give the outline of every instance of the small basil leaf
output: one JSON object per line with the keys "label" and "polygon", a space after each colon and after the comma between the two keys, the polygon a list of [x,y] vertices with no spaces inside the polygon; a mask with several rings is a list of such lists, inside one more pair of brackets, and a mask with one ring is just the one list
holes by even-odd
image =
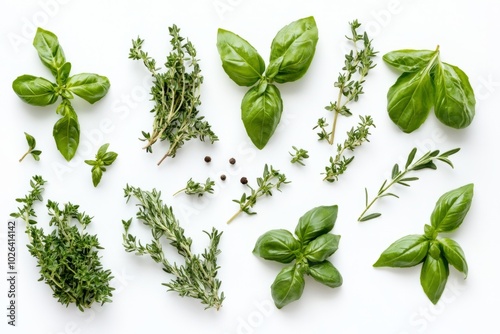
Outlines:
{"label": "small basil leaf", "polygon": [[57,107],[57,113],[63,116],[55,124],[53,130],[53,136],[56,142],[57,148],[67,161],[70,161],[74,156],[79,145],[80,129],[77,115],[71,105],[68,101],[64,101]]}
{"label": "small basil leaf", "polygon": [[108,78],[95,74],[87,73],[83,73],[72,76],[68,80],[66,86],[68,90],[92,104],[98,101],[106,95],[110,87],[110,84]]}
{"label": "small basil leaf", "polygon": [[249,44],[246,40],[234,33],[220,28],[217,35],[217,46],[220,57],[222,61],[222,66],[224,70],[235,83],[241,86],[251,86],[257,82],[261,77],[265,69],[265,64],[262,58],[254,47]]}
{"label": "small basil leaf", "polygon": [[432,240],[436,239],[438,233],[431,225],[425,224],[424,229],[424,234],[427,239]]}
{"label": "small basil leaf", "polygon": [[265,75],[268,80],[272,81],[273,79],[278,73],[280,69],[281,64],[283,61],[283,57],[280,57],[278,58],[269,64],[269,66],[267,67]]}
{"label": "small basil leaf", "polygon": [[101,159],[103,157],[107,150],[109,146],[109,143],[105,143],[107,144],[103,144],[98,150],[97,155],[96,153],[96,158]]}
{"label": "small basil leaf", "polygon": [[458,243],[451,239],[447,238],[440,238],[439,243],[443,251],[444,256],[448,262],[450,264],[454,267],[459,271],[463,273],[466,278],[468,274],[468,267],[463,250]]}
{"label": "small basil leaf", "polygon": [[272,297],[277,308],[280,309],[290,303],[297,300],[301,297],[305,285],[304,274],[303,270],[300,266],[296,265],[291,265],[285,267],[280,271],[275,280],[271,286]]}
{"label": "small basil leaf", "polygon": [[282,229],[277,230],[272,230],[267,232],[258,238],[253,251],[254,254],[267,260],[271,260],[283,263],[289,263],[296,258],[295,252],[300,248],[300,244],[289,231]]}
{"label": "small basil leaf", "polygon": [[36,139],[28,133],[24,132],[25,136],[27,142],[29,147],[31,150],[35,148],[36,144]]}
{"label": "small basil leaf", "polygon": [[328,261],[322,261],[324,262],[317,263],[310,266],[309,265],[308,274],[312,277],[317,281],[329,287],[334,288],[341,286],[343,282],[343,279],[341,275],[338,270],[334,267],[332,263]]}
{"label": "small basil leaf", "polygon": [[113,152],[106,152],[101,159],[104,165],[107,166],[111,165],[116,159],[118,155],[117,153]]}
{"label": "small basil leaf", "polygon": [[449,232],[459,227],[463,222],[470,208],[473,196],[473,192],[474,184],[469,184],[450,191],[444,194],[439,198],[431,215],[431,225],[439,232]]}
{"label": "small basil leaf", "polygon": [[438,55],[438,51],[420,50],[403,49],[386,53],[383,57],[383,59],[386,63],[399,70],[403,72],[414,72],[425,68],[428,64],[430,62]]}
{"label": "small basil leaf", "polygon": [[475,98],[474,93],[467,76],[462,70],[455,66],[443,63],[436,67],[434,81],[436,89],[435,104],[434,108],[436,116],[442,123],[453,128],[459,129],[464,128],[470,125],[475,115]]}
{"label": "small basil leaf", "polygon": [[376,267],[412,267],[422,262],[428,253],[429,245],[429,241],[424,235],[408,235],[396,241],[385,250],[373,266]]}
{"label": "small basil leaf", "polygon": [[60,85],[65,85],[71,71],[71,63],[67,62],[63,64],[63,66],[58,70],[57,80]]}
{"label": "small basil leaf", "polygon": [[437,259],[431,256],[427,256],[422,267],[421,272],[420,279],[421,285],[425,293],[432,303],[435,304],[438,302],[445,288],[448,276],[449,276],[449,270],[447,261],[442,256]]}
{"label": "small basil leaf", "polygon": [[332,206],[320,206],[312,209],[307,212],[301,217],[295,230],[295,233],[300,241],[304,243],[308,242],[321,235],[328,233],[333,229],[338,213],[338,208],[337,204]]}
{"label": "small basil leaf", "polygon": [[56,91],[57,86],[53,83],[46,79],[29,75],[21,75],[13,81],[12,87],[15,93],[26,103],[37,106],[46,106],[55,103],[58,98]]}
{"label": "small basil leaf", "polygon": [[281,29],[273,39],[271,47],[270,64],[274,63],[280,58],[282,58],[278,72],[273,78],[276,82],[281,83],[294,81],[299,79],[306,73],[311,63],[314,56],[318,39],[318,31],[315,20],[312,16],[294,21]]}
{"label": "small basil leaf", "polygon": [[92,179],[94,187],[97,187],[98,183],[99,184],[102,177],[103,171],[100,167],[96,166],[97,167],[92,168]]}
{"label": "small basil leaf", "polygon": [[43,29],[42,28],[38,28],[34,39],[33,44],[38,53],[40,59],[45,66],[48,67],[54,76],[57,77],[59,69],[63,66],[66,61],[64,53],[62,48],[59,43],[57,36],[51,32]]}
{"label": "small basil leaf", "polygon": [[321,262],[325,260],[329,257],[338,249],[338,245],[340,240],[340,236],[328,233],[319,236],[310,242],[306,247],[304,251],[304,255],[306,259],[312,262]]}
{"label": "small basil leaf", "polygon": [[246,93],[242,101],[241,108],[241,117],[248,135],[255,146],[259,149],[263,149],[273,134],[280,121],[283,109],[283,104],[280,93],[277,87],[269,83],[264,92],[259,94],[259,85],[254,86]]}

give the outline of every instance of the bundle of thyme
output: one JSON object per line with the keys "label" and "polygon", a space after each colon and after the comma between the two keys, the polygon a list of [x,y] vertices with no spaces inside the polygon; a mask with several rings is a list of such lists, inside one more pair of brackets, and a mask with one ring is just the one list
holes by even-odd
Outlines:
{"label": "bundle of thyme", "polygon": [[152,152],[152,147],[158,140],[162,141],[167,140],[170,144],[168,151],[157,164],[161,164],[166,157],[175,157],[177,150],[181,148],[185,142],[197,137],[203,142],[207,136],[211,143],[218,140],[209,123],[205,121],[203,116],[198,116],[200,102],[200,89],[203,79],[194,46],[179,35],[180,29],[176,26],[169,27],[172,50],[168,56],[165,65],[166,69],[164,73],[159,72],[160,68],[157,68],[155,60],[142,50],[143,40],[139,38],[132,41],[132,47],[129,54],[129,58],[142,61],[153,77],[153,85],[151,89],[152,100],[156,103],[151,111],[154,115],[153,128],[151,133],[142,131],[143,136],[141,140],[147,142],[145,148],[147,152]]}

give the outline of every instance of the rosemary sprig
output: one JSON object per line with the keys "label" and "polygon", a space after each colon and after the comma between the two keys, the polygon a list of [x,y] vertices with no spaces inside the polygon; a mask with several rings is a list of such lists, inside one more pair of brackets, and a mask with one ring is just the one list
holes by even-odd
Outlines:
{"label": "rosemary sprig", "polygon": [[[127,201],[133,196],[139,201],[136,217],[151,229],[153,240],[144,246],[136,237],[128,232],[133,219],[122,221],[125,231],[123,235],[123,244],[127,252],[133,252],[137,255],[148,255],[156,262],[161,264],[165,272],[171,274],[176,278],[167,283],[162,283],[171,291],[176,291],[181,296],[186,296],[198,299],[208,308],[220,309],[224,298],[224,293],[218,293],[222,282],[216,278],[219,267],[217,263],[217,256],[220,252],[218,246],[222,233],[213,228],[210,233],[206,232],[210,241],[209,247],[201,255],[193,254],[191,248],[192,240],[184,235],[184,231],[175,217],[171,208],[163,203],[160,192],[156,190],[146,191],[127,185],[124,190]],[[162,244],[163,238],[169,242],[185,260],[185,264],[180,266],[175,263],[171,263],[165,256]]]}
{"label": "rosemary sprig", "polygon": [[297,163],[303,166],[305,166],[305,165],[303,161],[308,158],[309,158],[308,151],[301,148],[300,149],[294,146],[292,146],[292,148],[295,152],[294,153],[290,152],[288,153],[292,156],[291,163]]}
{"label": "rosemary sprig", "polygon": [[203,142],[207,136],[211,143],[218,140],[209,123],[205,121],[203,116],[198,116],[198,108],[201,103],[200,96],[200,89],[203,79],[194,46],[179,35],[180,29],[176,26],[169,27],[172,49],[165,63],[166,70],[162,73],[159,72],[160,68],[156,68],[156,61],[142,50],[143,40],[139,38],[132,41],[129,58],[142,61],[153,77],[153,85],[150,92],[155,105],[151,111],[154,115],[153,128],[151,133],[143,131],[143,138],[140,140],[148,142],[144,148],[148,152],[152,153],[152,146],[158,141],[168,140],[170,144],[168,151],[158,163],[159,164],[168,157],[175,157],[177,150],[181,148],[185,142],[197,137]]}
{"label": "rosemary sprig", "polygon": [[22,162],[26,156],[31,155],[34,159],[34,160],[38,161],[40,160],[40,156],[42,152],[41,150],[37,150],[35,149],[36,145],[36,139],[28,133],[24,132],[26,140],[28,144],[28,149],[19,160],[19,162]]}
{"label": "rosemary sprig", "polygon": [[239,214],[243,212],[249,215],[253,215],[257,213],[250,210],[257,202],[258,198],[267,195],[272,196],[272,190],[275,189],[281,192],[281,185],[290,183],[292,181],[287,181],[286,175],[275,169],[271,166],[265,164],[262,177],[258,177],[256,180],[258,188],[256,190],[248,184],[245,185],[250,189],[250,194],[244,193],[239,200],[234,199],[233,202],[238,203],[240,207],[238,211],[227,221],[228,224],[232,222]]}
{"label": "rosemary sprig", "polygon": [[174,196],[182,192],[183,192],[188,195],[198,195],[198,197],[200,197],[207,193],[213,194],[214,190],[213,186],[215,185],[215,182],[209,178],[203,183],[193,181],[191,177],[187,182],[185,187],[174,193],[173,196]]}
{"label": "rosemary sprig", "polygon": [[390,196],[400,198],[396,194],[387,192],[394,184],[398,184],[409,187],[411,185],[407,182],[415,181],[419,179],[418,177],[407,177],[407,174],[413,171],[417,171],[423,169],[438,169],[434,161],[441,161],[447,164],[453,168],[453,164],[449,159],[450,156],[458,152],[461,149],[457,148],[440,154],[440,150],[429,151],[416,161],[413,163],[417,150],[416,148],[413,148],[407,159],[404,170],[400,170],[399,164],[395,164],[392,170],[390,181],[385,180],[379,190],[376,196],[369,202],[368,192],[365,187],[365,208],[357,220],[360,222],[370,220],[381,216],[381,213],[376,213],[366,214],[373,204],[380,198]]}

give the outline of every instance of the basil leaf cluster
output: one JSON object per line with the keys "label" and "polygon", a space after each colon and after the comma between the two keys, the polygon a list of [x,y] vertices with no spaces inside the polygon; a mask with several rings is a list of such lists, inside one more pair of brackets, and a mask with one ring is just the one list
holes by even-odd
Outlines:
{"label": "basil leaf cluster", "polygon": [[92,104],[98,101],[106,95],[110,87],[109,78],[91,73],[83,73],[70,76],[71,63],[66,61],[65,55],[56,34],[38,27],[33,43],[41,61],[51,72],[55,79],[55,83],[44,78],[26,74],[18,77],[13,82],[12,87],[14,91],[24,102],[36,106],[46,106],[54,104],[61,97],[62,101],[56,109],[56,113],[62,117],[53,126],[53,135],[57,148],[66,160],[70,161],[76,153],[79,144],[80,128],[77,114],[69,101],[76,95]]}
{"label": "basil leaf cluster", "polygon": [[318,39],[318,31],[314,17],[306,17],[293,22],[281,29],[274,38],[271,45],[271,53],[267,69],[263,59],[251,44],[235,33],[222,29],[218,29],[217,46],[224,70],[233,81],[240,86],[251,87],[244,96],[241,106],[241,117],[248,135],[255,146],[260,149],[264,148],[274,133],[280,121],[283,110],[283,103],[280,92],[274,83],[284,83],[298,80],[306,73],[313,59]]}
{"label": "basil leaf cluster", "polygon": [[388,103],[388,112],[391,119],[403,132],[409,133],[419,128],[425,121],[433,106],[436,117],[444,124],[452,128],[461,129],[470,125],[475,115],[475,106],[476,102],[474,93],[467,76],[461,69],[456,66],[445,63],[440,60],[439,46],[435,51],[427,50],[412,50],[408,49],[393,51],[384,55],[383,59],[386,63],[403,72],[394,85],[390,87],[387,95]]}
{"label": "basil leaf cluster", "polygon": [[439,198],[431,215],[431,225],[425,224],[423,235],[408,235],[396,241],[385,250],[373,266],[378,267],[411,267],[423,263],[420,278],[421,285],[425,293],[434,305],[438,302],[445,288],[449,272],[449,264],[467,277],[468,268],[464,253],[460,245],[454,240],[444,237],[437,237],[442,232],[450,232],[458,228],[463,222],[470,208],[473,196],[473,184],[468,184],[459,188],[449,191]]}
{"label": "basil leaf cluster", "polygon": [[308,211],[300,218],[295,230],[295,236],[289,231],[282,229],[271,230],[259,237],[252,253],[265,259],[289,264],[280,271],[271,287],[272,297],[277,308],[281,308],[301,297],[305,284],[304,276],[309,275],[319,282],[329,287],[334,288],[342,285],[342,276],[332,263],[327,260],[338,248],[340,236],[329,233],[333,228],[337,217],[338,209],[337,205],[331,206],[319,206]]}
{"label": "basil leaf cluster", "polygon": [[106,167],[110,166],[117,158],[118,154],[114,152],[108,152],[109,142],[101,146],[95,156],[95,160],[84,160],[84,162],[92,167],[91,171],[93,184],[95,188],[99,184],[103,174],[107,170]]}

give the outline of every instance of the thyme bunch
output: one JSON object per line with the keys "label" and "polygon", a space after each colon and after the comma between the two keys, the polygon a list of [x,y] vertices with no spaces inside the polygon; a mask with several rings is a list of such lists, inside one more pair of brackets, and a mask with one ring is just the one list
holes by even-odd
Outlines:
{"label": "thyme bunch", "polygon": [[157,164],[161,164],[166,157],[174,157],[183,144],[191,139],[198,138],[203,141],[207,138],[212,143],[218,140],[209,123],[205,121],[203,116],[199,116],[200,96],[200,88],[203,81],[199,61],[196,57],[196,51],[192,43],[179,35],[180,29],[176,26],[169,27],[172,50],[167,57],[164,72],[160,72],[155,60],[142,50],[144,40],[139,38],[132,41],[129,57],[134,60],[142,60],[145,66],[153,77],[153,85],[151,89],[152,100],[156,103],[151,111],[154,115],[154,119],[151,133],[142,131],[143,138],[141,140],[147,142],[144,148],[147,152],[152,153],[152,147],[158,140],[162,141],[167,140],[170,145],[168,151]]}
{"label": "thyme bunch", "polygon": [[172,195],[174,196],[182,192],[183,192],[188,195],[196,195],[200,197],[207,193],[213,194],[214,190],[215,182],[209,178],[203,183],[197,182],[190,178],[187,182],[185,187],[181,189]]}
{"label": "thyme bunch", "polygon": [[[218,293],[222,282],[216,278],[219,267],[217,263],[217,257],[220,252],[218,246],[222,233],[213,228],[210,233],[206,232],[210,241],[209,246],[202,255],[193,254],[191,249],[192,239],[186,237],[183,229],[175,217],[171,207],[165,205],[161,199],[161,193],[154,189],[150,191],[144,191],[138,188],[127,185],[124,191],[128,202],[134,196],[139,202],[136,217],[151,229],[153,240],[144,246],[136,237],[128,232],[133,219],[122,221],[125,231],[123,235],[123,244],[127,252],[133,252],[137,255],[148,255],[156,262],[161,264],[165,272],[172,274],[175,278],[168,283],[162,283],[171,291],[177,291],[179,295],[200,299],[202,304],[206,305],[206,309],[211,308],[220,309],[224,298],[224,293]],[[165,256],[162,244],[162,239],[167,240],[185,260],[184,266],[170,262]]]}

